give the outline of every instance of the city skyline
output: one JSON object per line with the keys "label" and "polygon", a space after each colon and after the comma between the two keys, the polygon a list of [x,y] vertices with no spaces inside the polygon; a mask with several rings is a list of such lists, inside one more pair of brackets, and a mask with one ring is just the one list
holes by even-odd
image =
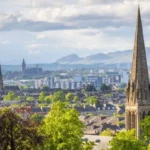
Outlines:
{"label": "city skyline", "polygon": [[[49,63],[53,62],[59,58],[70,54],[75,53],[81,56],[85,56],[97,53],[104,53],[119,50],[133,49],[133,45],[135,29],[135,23],[137,8],[137,0],[116,0],[115,1],[111,0],[75,0],[56,0],[51,2],[48,0],[15,0],[13,1],[7,0],[5,1],[0,1],[0,53],[1,51],[0,62],[3,64],[20,64],[20,63],[24,57],[29,63]],[[141,3],[141,11],[143,24],[144,28],[145,42],[146,47],[150,47],[150,38],[149,34],[150,28],[150,21],[147,19],[150,13],[149,6],[150,2],[147,0],[143,0]]]}

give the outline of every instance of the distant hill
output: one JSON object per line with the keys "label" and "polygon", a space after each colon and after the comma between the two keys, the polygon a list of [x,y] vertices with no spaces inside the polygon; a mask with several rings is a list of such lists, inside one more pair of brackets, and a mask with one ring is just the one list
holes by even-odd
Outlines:
{"label": "distant hill", "polygon": [[[92,68],[101,66],[102,67],[107,68],[105,67],[112,68],[120,67],[125,68],[129,68],[132,62],[132,60],[133,50],[125,50],[123,51],[119,51],[107,53],[108,54],[100,53],[96,54],[87,56],[85,57],[80,57],[76,54],[72,54],[61,58],[54,63],[46,64],[39,64],[39,67],[42,67],[44,71],[45,70],[54,70],[63,69],[67,69],[85,68]],[[21,71],[21,64],[19,65],[3,65],[2,68],[3,73],[5,73],[7,71]],[[146,48],[147,50],[147,58],[148,64],[150,67],[150,48]],[[36,64],[27,64],[27,67],[31,68],[36,66]]]}
{"label": "distant hill", "polygon": [[[85,57],[79,57],[79,56],[75,54],[69,55],[59,59],[59,60],[56,61],[56,63],[63,64],[99,64],[97,63],[103,64],[101,63],[106,64],[118,64],[127,63],[131,63],[132,61],[133,50],[126,50],[122,51],[119,51],[107,53],[108,54],[100,53],[96,54]],[[146,48],[147,50],[147,59],[149,66],[150,64],[150,48]]]}
{"label": "distant hill", "polygon": [[80,61],[81,58],[79,56],[75,54],[73,54],[63,57],[56,61],[56,63],[62,64],[60,63],[64,64],[68,64],[69,61],[69,63],[72,62],[72,63],[75,62]]}

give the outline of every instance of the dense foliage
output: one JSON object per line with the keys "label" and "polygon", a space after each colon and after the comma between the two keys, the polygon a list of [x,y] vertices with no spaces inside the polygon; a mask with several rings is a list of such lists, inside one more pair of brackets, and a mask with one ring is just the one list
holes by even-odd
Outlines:
{"label": "dense foliage", "polygon": [[5,96],[4,96],[3,100],[7,101],[8,100],[20,100],[21,99],[20,96],[19,96],[14,92],[7,92],[9,93]]}
{"label": "dense foliage", "polygon": [[100,88],[100,89],[102,92],[111,91],[111,86],[110,85],[102,84]]}
{"label": "dense foliage", "polygon": [[23,118],[22,113],[19,115],[15,113],[15,108],[11,110],[12,109],[5,108],[0,110],[0,150],[92,150],[94,145],[93,142],[85,142],[82,140],[83,134],[83,127],[84,127],[83,123],[79,120],[79,116],[78,112],[74,109],[66,107],[65,103],[60,102],[56,102],[58,103],[53,104],[49,113],[45,118],[43,115],[36,114],[32,114],[29,118]]}
{"label": "dense foliage", "polygon": [[57,150],[81,150],[82,148],[82,138],[83,134],[82,129],[83,129],[83,125],[79,119],[79,115],[77,111],[74,109],[66,108],[64,104],[65,103],[57,102],[51,109],[51,110],[46,118],[45,118],[43,127],[45,131],[45,134],[48,135],[48,138],[46,143],[44,149]]}
{"label": "dense foliage", "polygon": [[88,84],[85,89],[86,92],[91,92],[96,91],[96,87],[95,89],[94,85]]}
{"label": "dense foliage", "polygon": [[112,132],[109,128],[107,129],[100,133],[102,134],[99,135],[104,136],[112,136],[114,134]]}
{"label": "dense foliage", "polygon": [[138,140],[135,136],[135,129],[130,130],[132,131],[128,130],[130,131],[123,131],[117,134],[110,143],[111,148],[109,149],[112,150],[146,150],[146,146],[142,140]]}
{"label": "dense foliage", "polygon": [[56,91],[52,97],[52,103],[59,102],[57,101],[65,102],[66,100],[66,99],[65,95],[63,91],[58,91],[57,93]]}
{"label": "dense foliage", "polygon": [[5,109],[0,109],[0,146],[0,150],[33,150],[42,145],[44,141],[44,138],[41,133],[38,132],[38,125],[33,122],[29,120],[25,120],[20,116],[18,115],[13,111],[7,108],[3,108]]}
{"label": "dense foliage", "polygon": [[97,97],[93,96],[89,96],[91,97],[88,97],[85,99],[88,104],[91,105],[95,105],[99,103],[97,102],[99,102]]}

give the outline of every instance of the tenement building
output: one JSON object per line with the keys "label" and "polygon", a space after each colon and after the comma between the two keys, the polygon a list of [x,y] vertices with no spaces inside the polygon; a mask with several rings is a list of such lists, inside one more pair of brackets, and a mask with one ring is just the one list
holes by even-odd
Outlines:
{"label": "tenement building", "polygon": [[138,139],[140,135],[140,122],[146,115],[150,115],[150,94],[148,70],[147,64],[145,47],[143,33],[141,16],[140,11],[140,7],[138,7],[138,12],[136,29],[135,38],[134,48],[132,64],[132,68],[131,73],[130,80],[128,84],[126,94],[127,92],[126,107],[126,129],[129,130],[135,128],[136,130],[136,135]]}

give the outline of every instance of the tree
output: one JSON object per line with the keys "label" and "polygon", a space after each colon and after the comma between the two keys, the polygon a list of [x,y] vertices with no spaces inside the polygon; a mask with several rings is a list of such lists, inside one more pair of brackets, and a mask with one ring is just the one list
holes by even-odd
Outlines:
{"label": "tree", "polygon": [[85,89],[86,92],[91,92],[96,91],[96,87],[95,89],[94,85],[88,84]]}
{"label": "tree", "polygon": [[44,100],[46,96],[45,92],[41,92],[38,98],[38,101],[42,103],[44,103]]}
{"label": "tree", "polygon": [[113,136],[113,134],[111,130],[111,129],[108,128],[102,132],[101,133],[100,135],[103,136]]}
{"label": "tree", "polygon": [[69,92],[68,94],[67,92],[66,99],[68,101],[72,101],[74,97],[74,94]]}
{"label": "tree", "polygon": [[59,101],[64,102],[66,101],[65,95],[63,91],[58,91],[57,93],[56,91],[52,97],[52,102],[54,103]]}
{"label": "tree", "polygon": [[21,99],[20,96],[19,96],[14,92],[7,92],[9,93],[5,96],[4,96],[3,100],[7,101],[8,100],[20,100]]}
{"label": "tree", "polygon": [[79,101],[79,97],[77,96],[76,95],[73,99],[74,103],[75,102]]}
{"label": "tree", "polygon": [[83,150],[84,145],[83,144],[82,140],[83,134],[83,129],[84,125],[83,124],[79,119],[79,114],[75,109],[71,108],[67,108],[64,103],[60,102],[57,102],[52,106],[51,110],[46,118],[45,118],[43,127],[45,131],[46,135],[48,135],[48,138],[44,148],[42,149],[45,150]]}
{"label": "tree", "polygon": [[31,86],[27,85],[23,88],[25,89],[29,89],[30,87]]}
{"label": "tree", "polygon": [[100,88],[100,89],[102,92],[109,91],[111,90],[111,86],[110,85],[102,84]]}
{"label": "tree", "polygon": [[52,97],[50,96],[46,96],[44,99],[44,103],[48,104],[52,103],[51,102]]}
{"label": "tree", "polygon": [[35,99],[33,98],[35,97],[29,96],[25,99],[28,101],[31,101]]}
{"label": "tree", "polygon": [[91,96],[85,99],[88,104],[90,105],[94,105],[98,104],[98,100],[97,97],[93,96]]}
{"label": "tree", "polygon": [[117,134],[116,137],[113,138],[111,142],[110,140],[110,146],[111,146],[110,150],[146,150],[146,148],[145,144],[142,140],[138,140],[135,136],[135,129],[134,129],[127,131],[123,131]]}
{"label": "tree", "polygon": [[44,116],[40,114],[35,113],[31,115],[30,118],[30,119],[36,123],[41,124],[43,121],[45,117]]}
{"label": "tree", "polygon": [[95,143],[93,142],[86,142],[84,145],[84,146],[83,150],[92,150],[95,145]]}
{"label": "tree", "polygon": [[142,138],[144,138],[145,142],[149,144],[150,144],[150,116],[148,116],[143,120],[142,120],[140,124],[142,131]]}
{"label": "tree", "polygon": [[0,146],[0,150],[33,150],[37,148],[39,146],[43,145],[44,139],[44,138],[38,131],[38,129],[37,124],[35,124],[29,120],[25,120],[20,116],[11,110],[7,108],[2,108],[4,109],[0,109]]}
{"label": "tree", "polygon": [[119,127],[121,128],[125,127],[125,123],[121,122],[118,122]]}

